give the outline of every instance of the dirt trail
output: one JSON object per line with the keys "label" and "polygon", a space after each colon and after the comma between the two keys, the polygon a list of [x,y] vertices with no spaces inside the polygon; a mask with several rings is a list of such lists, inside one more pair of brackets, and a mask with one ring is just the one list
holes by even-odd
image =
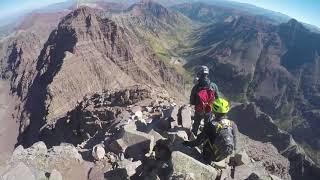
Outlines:
{"label": "dirt trail", "polygon": [[14,106],[14,102],[13,98],[9,94],[9,87],[8,83],[2,80],[0,80],[0,164],[4,162],[11,154],[14,148],[14,146],[17,140],[18,130],[18,123],[17,123],[11,118],[11,114]]}

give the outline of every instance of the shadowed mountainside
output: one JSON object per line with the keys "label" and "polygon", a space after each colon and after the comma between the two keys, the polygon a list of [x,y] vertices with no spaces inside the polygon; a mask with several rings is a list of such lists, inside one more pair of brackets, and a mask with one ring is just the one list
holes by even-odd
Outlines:
{"label": "shadowed mountainside", "polygon": [[[224,94],[234,100],[246,102],[247,101],[254,101],[265,112],[271,115],[281,128],[293,134],[294,138],[301,144],[307,143],[316,153],[318,150],[319,124],[315,121],[319,113],[319,105],[317,102],[319,91],[319,56],[318,54],[320,45],[319,42],[320,35],[309,31],[298,22],[293,20],[278,26],[266,23],[258,18],[247,16],[242,16],[231,21],[214,24],[203,27],[196,31],[193,36],[195,48],[188,51],[186,58],[189,59],[186,68],[193,68],[199,65],[205,64],[209,66],[211,70],[211,78],[218,83]],[[314,154],[315,160],[318,155]]]}

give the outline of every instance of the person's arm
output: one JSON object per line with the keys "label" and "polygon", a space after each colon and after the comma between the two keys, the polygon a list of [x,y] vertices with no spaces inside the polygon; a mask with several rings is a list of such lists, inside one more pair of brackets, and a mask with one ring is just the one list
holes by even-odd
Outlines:
{"label": "person's arm", "polygon": [[220,97],[220,92],[218,87],[215,83],[211,83],[211,87],[215,92],[215,97],[216,99]]}
{"label": "person's arm", "polygon": [[202,132],[202,133],[199,134],[195,140],[191,141],[186,141],[185,140],[184,145],[191,147],[193,147],[201,145],[206,139],[206,134]]}
{"label": "person's arm", "polygon": [[236,124],[233,122],[232,125],[233,123],[232,127],[232,131],[234,139],[234,149],[236,152],[237,148],[238,150],[237,143],[238,129]]}
{"label": "person's arm", "polygon": [[192,88],[190,96],[190,103],[191,105],[195,105],[196,104],[195,99],[197,86],[196,85]]}

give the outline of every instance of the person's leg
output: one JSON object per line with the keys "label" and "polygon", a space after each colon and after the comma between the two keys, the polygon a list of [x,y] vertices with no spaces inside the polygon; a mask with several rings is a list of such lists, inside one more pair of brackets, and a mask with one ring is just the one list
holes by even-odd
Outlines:
{"label": "person's leg", "polygon": [[211,118],[213,117],[210,111],[209,113],[205,113],[204,116],[204,124],[205,124],[209,122],[210,122]]}
{"label": "person's leg", "polygon": [[202,117],[201,113],[197,112],[195,112],[194,117],[194,121],[192,125],[192,130],[191,130],[194,135],[197,136],[198,132],[198,131]]}
{"label": "person's leg", "polygon": [[203,147],[202,155],[203,161],[202,159],[203,163],[210,165],[212,161],[213,155],[212,157],[212,153],[208,145],[206,143]]}

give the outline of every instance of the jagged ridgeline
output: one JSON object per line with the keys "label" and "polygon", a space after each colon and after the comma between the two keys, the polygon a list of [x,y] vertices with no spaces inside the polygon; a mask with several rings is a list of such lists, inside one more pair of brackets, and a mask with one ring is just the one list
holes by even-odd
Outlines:
{"label": "jagged ridgeline", "polygon": [[[0,128],[0,178],[7,179],[14,177],[37,179],[53,178],[74,179],[225,179],[311,179],[319,179],[320,124],[319,83],[320,35],[307,29],[299,22],[278,14],[239,6],[233,3],[216,2],[215,4],[184,1],[161,0],[156,2],[147,0],[135,1],[89,0],[57,4],[49,9],[27,15],[13,28],[9,26],[5,28],[4,36],[0,40],[0,71],[1,75],[0,90],[0,116],[4,131]],[[239,150],[236,154],[236,167],[234,172],[228,160],[213,166],[203,165],[198,149],[183,147],[182,142],[189,139],[194,111],[186,104],[192,85],[192,75],[199,65],[207,65],[210,70],[210,79],[216,83],[223,95],[234,104],[229,116],[239,125]],[[10,34],[7,29],[14,29]]]}

